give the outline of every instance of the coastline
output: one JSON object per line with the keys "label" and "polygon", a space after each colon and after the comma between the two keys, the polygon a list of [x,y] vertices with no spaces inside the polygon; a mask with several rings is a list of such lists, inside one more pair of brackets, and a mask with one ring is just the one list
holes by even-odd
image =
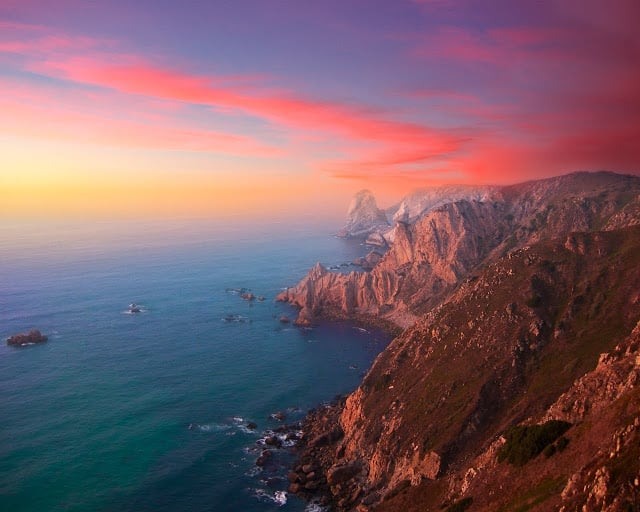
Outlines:
{"label": "coastline", "polygon": [[[324,402],[307,411],[299,426],[299,438],[290,449],[293,457],[287,476],[289,485],[287,491],[308,503],[322,507],[326,510],[346,509],[360,497],[361,493],[356,481],[350,480],[353,473],[362,471],[362,467],[340,466],[336,467],[336,462],[341,458],[339,441],[345,436],[339,421],[347,399],[362,383],[375,361],[375,358],[370,367],[363,371],[357,387],[345,394],[336,396],[328,403]],[[351,318],[344,315],[325,315],[315,319],[314,327],[326,323],[333,324],[346,323],[363,330],[371,336],[371,329],[379,329],[389,338],[380,352],[384,351],[394,339],[407,330],[386,319],[368,317],[364,315],[355,315]]]}

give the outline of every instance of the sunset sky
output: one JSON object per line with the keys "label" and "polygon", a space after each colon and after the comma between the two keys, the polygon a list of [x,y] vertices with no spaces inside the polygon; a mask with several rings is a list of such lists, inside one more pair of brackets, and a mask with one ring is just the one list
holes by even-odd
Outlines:
{"label": "sunset sky", "polygon": [[85,216],[255,214],[266,209],[285,213],[305,210],[343,212],[352,193],[366,186],[375,192],[384,207],[415,187],[449,183],[509,183],[580,170],[610,170],[640,174],[640,2],[634,0],[481,1],[477,0],[213,0],[208,2],[155,0],[59,1],[0,0],[0,215],[38,215]]}

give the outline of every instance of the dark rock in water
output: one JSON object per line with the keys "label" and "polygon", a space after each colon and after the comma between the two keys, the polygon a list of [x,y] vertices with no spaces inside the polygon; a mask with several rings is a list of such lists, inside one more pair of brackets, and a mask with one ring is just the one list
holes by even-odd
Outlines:
{"label": "dark rock in water", "polygon": [[249,292],[244,292],[246,293],[241,293],[241,298],[248,301],[252,301],[256,299],[256,297],[253,293]]}
{"label": "dark rock in water", "polygon": [[8,338],[7,341],[7,345],[14,346],[23,346],[36,344],[46,342],[49,338],[43,334],[39,330],[35,329],[25,333],[17,334]]}
{"label": "dark rock in water", "polygon": [[290,319],[290,318],[285,315],[282,315],[279,319],[280,322],[284,324],[289,324],[291,320]]}
{"label": "dark rock in water", "polygon": [[272,488],[279,487],[282,482],[282,478],[278,477],[270,477],[265,482],[268,487]]}
{"label": "dark rock in water", "polygon": [[295,472],[294,471],[290,471],[287,476],[287,480],[288,479],[290,483],[296,483],[300,481],[299,475]]}
{"label": "dark rock in water", "polygon": [[257,300],[261,302],[263,302],[265,299],[265,297],[261,295],[257,297]]}
{"label": "dark rock in water", "polygon": [[271,419],[274,419],[278,421],[283,421],[286,419],[286,415],[284,412],[280,411],[273,413],[270,416]]}
{"label": "dark rock in water", "polygon": [[263,451],[256,461],[256,465],[262,467],[266,465],[270,460],[272,457],[272,452],[269,450],[263,450]]}
{"label": "dark rock in water", "polygon": [[277,436],[273,435],[274,436],[270,436],[266,437],[264,441],[266,445],[271,446],[273,446],[279,448],[282,446],[282,442]]}
{"label": "dark rock in water", "polygon": [[246,428],[250,430],[255,430],[257,428],[257,424],[254,422],[249,422],[246,424]]}
{"label": "dark rock in water", "polygon": [[291,483],[288,488],[288,492],[292,494],[297,494],[301,491],[302,487],[299,483]]}
{"label": "dark rock in water", "polygon": [[131,303],[128,308],[128,312],[131,313],[139,313],[141,312],[141,308],[138,304],[134,303]]}

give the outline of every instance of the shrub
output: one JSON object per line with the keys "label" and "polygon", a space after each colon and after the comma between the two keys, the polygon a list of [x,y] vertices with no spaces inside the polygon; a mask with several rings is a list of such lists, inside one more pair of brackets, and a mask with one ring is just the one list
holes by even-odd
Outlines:
{"label": "shrub", "polygon": [[566,448],[569,443],[569,439],[565,438],[567,437],[562,436],[556,443],[558,451],[561,452]]}
{"label": "shrub", "polygon": [[544,456],[548,458],[552,456],[556,453],[556,446],[553,444],[549,444],[544,448],[543,452],[542,452]]}
{"label": "shrub", "polygon": [[552,420],[540,425],[534,425],[514,426],[509,429],[505,435],[506,441],[498,453],[498,461],[501,462],[505,460],[510,463],[518,466],[522,466],[542,452],[546,447],[552,443],[569,429],[572,424],[562,421],[556,420]]}
{"label": "shrub", "polygon": [[526,301],[526,305],[531,308],[535,308],[540,306],[542,303],[542,298],[538,295],[534,295],[527,299]]}

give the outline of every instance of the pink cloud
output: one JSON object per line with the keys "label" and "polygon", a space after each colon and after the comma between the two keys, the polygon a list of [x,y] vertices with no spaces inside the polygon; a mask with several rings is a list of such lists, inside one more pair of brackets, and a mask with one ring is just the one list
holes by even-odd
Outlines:
{"label": "pink cloud", "polygon": [[38,63],[33,67],[37,71],[75,82],[112,89],[124,94],[132,94],[193,104],[199,104],[260,118],[285,127],[313,132],[323,132],[332,137],[340,137],[359,142],[381,144],[395,151],[402,148],[437,154],[453,152],[461,145],[459,139],[444,130],[438,130],[417,124],[395,120],[381,112],[365,107],[304,98],[286,91],[273,91],[245,85],[234,87],[223,77],[207,77],[161,68],[145,62],[141,58],[117,59],[123,64],[113,64],[107,59],[75,58]]}
{"label": "pink cloud", "polygon": [[221,153],[244,156],[272,157],[282,155],[281,150],[245,136],[182,125],[176,118],[166,117],[156,110],[148,113],[140,109],[133,120],[120,118],[113,113],[123,106],[120,98],[113,98],[106,95],[97,96],[75,91],[69,94],[59,92],[52,94],[51,90],[40,87],[26,87],[4,80],[0,84],[5,94],[0,100],[0,108],[3,113],[0,123],[3,132],[21,136],[124,147]]}
{"label": "pink cloud", "polygon": [[65,80],[86,92],[90,86],[118,94],[124,99],[136,97],[147,102],[157,101],[164,105],[203,105],[222,113],[267,121],[271,127],[287,135],[289,139],[325,141],[332,141],[335,150],[345,153],[345,161],[370,166],[371,153],[361,157],[359,151],[354,153],[348,149],[355,144],[375,147],[375,152],[382,155],[380,165],[394,165],[395,158],[386,155],[416,155],[417,161],[422,160],[421,154],[441,154],[453,152],[459,147],[459,139],[443,130],[397,119],[385,112],[364,105],[350,104],[305,97],[287,90],[277,90],[265,86],[271,79],[260,75],[238,76],[206,76],[177,70],[171,67],[158,65],[146,58],[121,51],[116,43],[80,36],[58,33],[41,26],[4,23],[6,29],[0,36],[0,53],[16,55],[23,59],[23,68],[32,72]]}

